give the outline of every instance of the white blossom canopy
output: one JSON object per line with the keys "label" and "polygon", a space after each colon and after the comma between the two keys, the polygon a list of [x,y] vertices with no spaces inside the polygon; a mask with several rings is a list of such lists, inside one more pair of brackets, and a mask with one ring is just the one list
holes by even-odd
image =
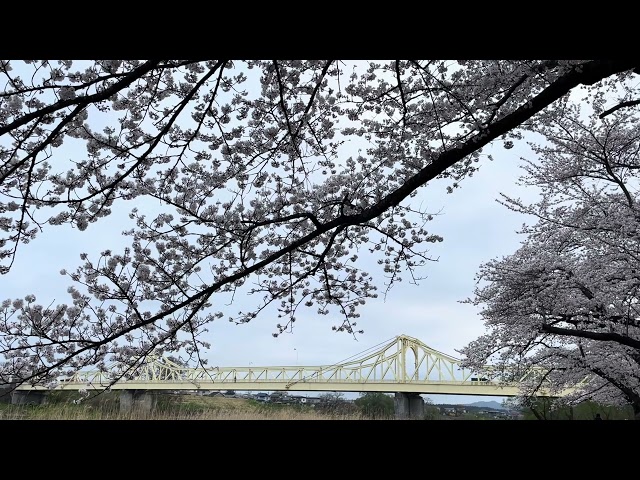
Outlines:
{"label": "white blossom canopy", "polygon": [[[639,309],[640,261],[640,135],[638,101],[625,101],[605,111],[602,97],[594,99],[592,112],[585,116],[576,105],[569,106],[551,123],[540,125],[539,131],[547,143],[533,146],[538,161],[528,163],[522,182],[541,189],[541,199],[532,205],[505,196],[504,204],[509,208],[536,217],[538,222],[523,229],[526,239],[515,254],[490,261],[481,267],[475,297],[468,302],[484,307],[482,313],[488,332],[462,349],[469,366],[492,362],[504,368],[543,366],[547,386],[558,392],[582,384],[581,388],[565,398],[565,402],[578,402],[587,399],[614,405],[632,404],[636,414],[640,414],[640,314]],[[543,378],[536,378],[523,396],[534,395]]]}
{"label": "white blossom canopy", "polygon": [[[299,308],[314,308],[321,316],[336,312],[343,320],[332,328],[355,335],[359,306],[376,297],[382,275],[389,285],[418,273],[429,260],[427,246],[442,239],[427,229],[431,214],[411,202],[416,192],[438,177],[450,179],[452,189],[475,171],[483,146],[500,139],[508,149],[527,131],[552,123],[571,103],[569,93],[578,90],[596,103],[607,92],[620,89],[640,65],[640,59],[583,61],[412,61],[364,62],[285,60],[13,61],[0,61],[3,82],[0,102],[0,269],[8,275],[22,243],[35,241],[50,228],[68,224],[80,230],[126,207],[134,224],[125,233],[131,245],[122,251],[107,250],[98,255],[81,254],[82,264],[68,273],[70,301],[56,305],[36,302],[34,295],[3,301],[0,328],[1,381],[43,383],[88,365],[106,370],[112,361],[133,369],[149,353],[184,352],[195,356],[209,344],[201,339],[209,322],[230,314],[215,298],[242,290],[256,300],[252,308],[229,316],[231,321],[246,324],[275,302],[282,315],[275,336],[291,325]],[[380,273],[363,271],[359,257],[366,254],[379,259]]]}

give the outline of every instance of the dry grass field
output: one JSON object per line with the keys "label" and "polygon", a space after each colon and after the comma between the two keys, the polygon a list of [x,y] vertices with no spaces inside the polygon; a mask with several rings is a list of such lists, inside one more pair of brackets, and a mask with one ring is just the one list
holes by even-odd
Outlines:
{"label": "dry grass field", "polygon": [[69,401],[61,401],[40,405],[16,405],[0,404],[0,419],[9,420],[346,420],[360,420],[365,418],[358,414],[333,414],[317,412],[314,408],[307,406],[296,406],[264,404],[248,399],[200,396],[192,395],[177,395],[159,399],[157,407],[150,413],[135,410],[127,413],[120,413],[118,403],[114,396],[104,395],[76,405]]}

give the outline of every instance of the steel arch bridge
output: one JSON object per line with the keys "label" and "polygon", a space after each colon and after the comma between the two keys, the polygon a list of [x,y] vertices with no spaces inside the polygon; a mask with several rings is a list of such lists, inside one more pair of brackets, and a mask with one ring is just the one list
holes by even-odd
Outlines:
{"label": "steel arch bridge", "polygon": [[[163,357],[149,358],[137,369],[136,374],[118,378],[117,369],[111,372],[91,371],[79,371],[71,377],[61,380],[53,387],[21,385],[15,390],[170,390],[203,391],[228,390],[251,391],[255,390],[308,392],[315,391],[412,393],[419,394],[447,394],[505,396],[518,396],[522,382],[532,375],[538,375],[542,371],[534,369],[520,374],[514,372],[509,380],[489,367],[480,372],[474,372],[460,367],[461,360],[433,349],[417,339],[406,335],[400,335],[371,352],[365,351],[356,358],[339,364],[319,366],[270,366],[191,368],[182,366]],[[544,390],[538,394],[544,396]]]}

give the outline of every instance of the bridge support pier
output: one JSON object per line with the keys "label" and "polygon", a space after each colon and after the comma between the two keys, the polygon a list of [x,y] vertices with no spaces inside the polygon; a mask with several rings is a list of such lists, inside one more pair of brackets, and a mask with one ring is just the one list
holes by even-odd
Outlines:
{"label": "bridge support pier", "polygon": [[411,393],[404,393],[399,392],[395,393],[394,402],[395,417],[398,419],[423,419],[425,414],[424,399],[419,394]]}
{"label": "bridge support pier", "polygon": [[42,391],[21,391],[15,390],[9,394],[11,399],[10,403],[17,405],[34,404],[38,405],[47,403],[47,397],[46,392]]}
{"label": "bridge support pier", "polygon": [[13,394],[12,391],[14,387],[14,384],[9,383],[7,384],[0,384],[0,403],[9,404],[12,402],[12,398]]}
{"label": "bridge support pier", "polygon": [[146,390],[122,390],[120,394],[120,413],[137,413],[148,414],[154,409],[157,403],[157,398],[155,394],[153,394]]}

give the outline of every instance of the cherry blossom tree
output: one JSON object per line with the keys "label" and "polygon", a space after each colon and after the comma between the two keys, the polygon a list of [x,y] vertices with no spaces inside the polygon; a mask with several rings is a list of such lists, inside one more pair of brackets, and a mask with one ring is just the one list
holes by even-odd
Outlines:
{"label": "cherry blossom tree", "polygon": [[[60,272],[70,279],[68,303],[38,302],[32,293],[3,302],[0,329],[1,382],[46,383],[85,366],[108,370],[113,363],[123,366],[122,375],[139,365],[147,355],[180,352],[199,358],[200,350],[209,346],[202,336],[210,322],[225,317],[235,323],[246,323],[275,305],[282,316],[274,336],[292,327],[299,308],[312,308],[320,315],[339,315],[335,330],[357,334],[358,307],[405,277],[415,282],[430,259],[427,246],[442,239],[427,229],[431,214],[411,200],[433,179],[448,179],[452,190],[477,170],[483,147],[500,140],[509,149],[527,130],[548,124],[571,105],[570,92],[578,91],[592,99],[626,87],[640,65],[639,59],[585,61],[422,61],[361,62],[284,60],[257,61],[197,60],[0,62],[3,85],[0,100],[0,252],[1,274],[8,275],[22,244],[38,240],[49,229],[64,225],[90,232],[92,224],[127,207],[131,226],[123,231],[130,245],[121,251],[83,252],[77,269]],[[231,298],[238,291],[256,300],[251,308],[232,315],[216,298]],[[376,258],[381,269],[377,274],[362,270],[363,257]],[[620,102],[632,101],[633,90],[621,93]]]}
{"label": "cherry blossom tree", "polygon": [[465,365],[479,367],[492,362],[502,373],[531,371],[536,366],[540,374],[531,376],[523,392],[523,402],[528,403],[540,388],[548,388],[555,394],[572,391],[561,399],[566,403],[578,403],[587,399],[611,405],[632,405],[636,416],[640,417],[640,204],[640,134],[638,101],[627,100],[606,109],[607,99],[596,95],[588,105],[590,112],[581,111],[580,105],[570,105],[552,122],[540,125],[538,131],[546,141],[532,146],[539,161],[527,163],[522,182],[540,188],[540,199],[530,206],[517,199],[504,197],[504,205],[516,211],[534,216],[536,223],[523,229],[526,239],[514,254],[487,262],[481,267],[474,298],[467,301],[480,307],[488,333],[464,347]]}

